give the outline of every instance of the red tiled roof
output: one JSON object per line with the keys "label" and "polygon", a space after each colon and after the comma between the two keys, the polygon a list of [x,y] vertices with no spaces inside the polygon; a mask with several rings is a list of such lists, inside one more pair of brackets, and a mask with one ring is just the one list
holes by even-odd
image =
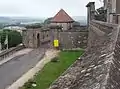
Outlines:
{"label": "red tiled roof", "polygon": [[74,21],[62,8],[54,17],[51,21],[52,22],[62,23],[65,22],[65,23],[68,22],[74,22]]}

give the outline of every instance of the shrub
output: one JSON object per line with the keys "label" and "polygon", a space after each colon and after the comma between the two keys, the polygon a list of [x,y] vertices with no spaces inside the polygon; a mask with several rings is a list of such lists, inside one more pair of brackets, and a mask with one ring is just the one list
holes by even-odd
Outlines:
{"label": "shrub", "polygon": [[22,37],[20,33],[16,31],[10,31],[8,34],[8,38],[9,42],[8,40],[9,49],[11,47],[14,47],[21,43],[22,43]]}
{"label": "shrub", "polygon": [[22,37],[20,33],[20,32],[9,30],[6,29],[6,30],[1,31],[0,34],[0,41],[2,45],[2,49],[6,49],[7,45],[4,43],[6,39],[6,35],[8,35],[8,44],[9,48],[14,47],[20,44],[21,42],[22,44]]}
{"label": "shrub", "polygon": [[51,62],[58,62],[59,61],[58,57],[56,57],[52,59]]}
{"label": "shrub", "polygon": [[32,88],[32,84],[36,84],[37,83],[33,81],[35,80],[31,79],[29,81],[24,84],[24,88],[27,89]]}

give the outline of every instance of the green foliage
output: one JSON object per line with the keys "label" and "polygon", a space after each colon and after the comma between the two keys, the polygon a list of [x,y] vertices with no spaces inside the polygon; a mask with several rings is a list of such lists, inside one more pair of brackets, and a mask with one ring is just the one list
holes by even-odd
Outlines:
{"label": "green foliage", "polygon": [[8,38],[9,42],[8,40],[9,49],[11,47],[14,47],[21,43],[22,43],[22,37],[20,33],[16,31],[10,31],[8,34]]}
{"label": "green foliage", "polygon": [[33,24],[25,26],[27,29],[31,28],[35,29],[36,28],[41,28],[43,26],[39,23],[34,23],[36,24]]}
{"label": "green foliage", "polygon": [[36,87],[32,87],[28,88],[24,87],[25,85],[21,88],[19,89],[48,89],[49,86],[63,73],[69,66],[75,62],[77,58],[81,56],[83,53],[84,52],[80,50],[76,52],[60,52],[59,57],[58,55],[57,60],[59,60],[59,62],[50,62],[44,66],[44,67],[39,73],[38,72],[34,78],[34,80],[37,85]]}
{"label": "green foliage", "polygon": [[103,9],[105,8],[101,7],[98,9],[97,9],[95,17],[96,20],[102,21],[106,22],[107,20],[107,11]]}
{"label": "green foliage", "polygon": [[35,80],[30,79],[29,81],[24,84],[24,87],[27,89],[32,88],[32,84],[37,84],[33,81]]}
{"label": "green foliage", "polygon": [[52,19],[54,18],[52,17],[48,18],[44,21],[44,23],[45,25],[50,24]]}
{"label": "green foliage", "polygon": [[75,21],[74,23],[73,21],[73,27],[80,27],[80,22]]}
{"label": "green foliage", "polygon": [[52,59],[51,62],[58,62],[59,61],[58,57],[56,57]]}
{"label": "green foliage", "polygon": [[1,44],[4,44],[5,38],[6,40],[6,34],[8,34],[4,31],[1,31],[0,36],[1,40],[0,38]]}
{"label": "green foliage", "polygon": [[66,49],[62,50],[62,52],[78,52],[83,51],[84,53],[84,49],[80,48],[81,49],[75,49],[71,50],[73,49],[70,50]]}
{"label": "green foliage", "polygon": [[2,49],[5,49],[6,47],[6,45],[4,44],[6,37],[7,34],[8,36],[8,47],[11,48],[9,47],[14,47],[21,43],[22,41],[22,37],[20,33],[19,32],[6,29],[7,30],[0,31],[0,41],[2,45]]}

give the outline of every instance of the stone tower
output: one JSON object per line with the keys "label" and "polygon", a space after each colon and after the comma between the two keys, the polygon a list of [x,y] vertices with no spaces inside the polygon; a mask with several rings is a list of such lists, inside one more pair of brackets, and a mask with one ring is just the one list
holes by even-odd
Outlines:
{"label": "stone tower", "polygon": [[104,0],[104,9],[108,10],[107,11],[107,22],[118,24],[120,24],[120,0]]}
{"label": "stone tower", "polygon": [[86,5],[87,9],[87,24],[89,27],[90,21],[94,19],[95,11],[95,2],[90,2]]}
{"label": "stone tower", "polygon": [[51,25],[60,26],[64,29],[62,30],[68,30],[72,28],[74,20],[73,21],[72,17],[70,17],[62,8],[53,18],[51,21]]}
{"label": "stone tower", "polygon": [[112,23],[113,21],[113,14],[117,13],[116,12],[116,0],[104,0],[104,9],[107,10],[107,22],[108,22]]}

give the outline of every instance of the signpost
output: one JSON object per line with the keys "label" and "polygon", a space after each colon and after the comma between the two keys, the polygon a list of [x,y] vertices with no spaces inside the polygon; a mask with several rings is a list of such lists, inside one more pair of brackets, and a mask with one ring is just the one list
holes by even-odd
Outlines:
{"label": "signpost", "polygon": [[59,47],[59,41],[58,40],[54,40],[54,47],[57,48]]}

